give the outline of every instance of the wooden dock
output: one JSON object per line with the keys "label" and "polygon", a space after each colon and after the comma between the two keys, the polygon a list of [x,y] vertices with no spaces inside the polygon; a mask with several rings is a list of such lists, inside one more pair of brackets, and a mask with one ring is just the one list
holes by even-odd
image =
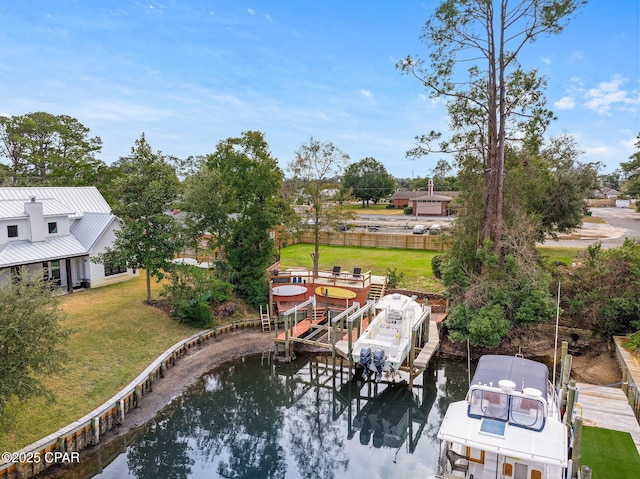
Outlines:
{"label": "wooden dock", "polygon": [[632,437],[638,451],[640,454],[640,426],[636,419],[627,397],[621,388],[615,387],[599,386],[583,383],[577,383],[579,393],[577,406],[582,413],[584,425],[620,431],[629,433]]}
{"label": "wooden dock", "polygon": [[417,356],[414,361],[414,366],[422,369],[426,369],[432,357],[439,347],[439,333],[438,322],[433,319],[429,321],[429,339]]}

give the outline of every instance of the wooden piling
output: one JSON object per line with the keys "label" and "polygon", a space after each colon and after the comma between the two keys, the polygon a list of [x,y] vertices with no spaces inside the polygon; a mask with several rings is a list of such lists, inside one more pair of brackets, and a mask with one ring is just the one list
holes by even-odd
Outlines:
{"label": "wooden piling", "polygon": [[571,478],[577,478],[578,469],[580,464],[581,456],[581,446],[582,434],[583,422],[582,417],[575,417],[574,426],[573,448],[572,457],[572,465]]}
{"label": "wooden piling", "polygon": [[574,381],[573,379],[569,381],[568,392],[567,405],[563,420],[567,427],[571,429],[572,421],[572,417],[575,399],[576,387],[575,379]]}

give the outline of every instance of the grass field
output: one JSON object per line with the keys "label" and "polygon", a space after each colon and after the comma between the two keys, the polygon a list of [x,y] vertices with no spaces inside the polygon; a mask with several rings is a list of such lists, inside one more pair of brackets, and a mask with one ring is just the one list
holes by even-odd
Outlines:
{"label": "grass field", "polygon": [[[44,383],[54,392],[52,398],[35,398],[21,403],[14,401],[9,404],[3,422],[0,426],[0,451],[13,451],[25,446],[51,433],[83,416],[111,397],[130,382],[164,351],[180,340],[192,334],[195,330],[176,322],[156,308],[143,304],[146,295],[144,271],[141,278],[101,288],[78,292],[61,297],[61,306],[68,316],[65,325],[73,331],[68,343],[68,349],[71,359],[64,373],[59,376],[47,378]],[[152,285],[156,298],[159,287],[153,280]]]}
{"label": "grass field", "polygon": [[[345,247],[321,245],[320,250],[320,262],[319,266],[321,270],[331,269],[335,265],[339,265],[345,271],[351,270],[355,267],[361,267],[363,271],[370,271],[374,274],[384,276],[388,268],[396,268],[398,273],[404,273],[404,277],[399,286],[404,288],[432,292],[442,292],[444,288],[441,281],[432,276],[431,258],[441,252],[416,250]],[[310,244],[296,244],[281,249],[281,264],[283,268],[298,266],[311,269],[313,265],[311,255],[314,246]],[[538,248],[546,262],[560,261],[568,265],[576,261],[580,249],[571,248],[542,247]]]}
{"label": "grass field", "polygon": [[368,206],[363,208],[361,204],[350,204],[345,206],[344,209],[353,212],[357,214],[365,214],[388,215],[400,215],[404,214],[404,210],[401,208],[387,208],[387,203],[375,205],[371,204]]}
{"label": "grass field", "polygon": [[[385,276],[388,268],[396,268],[398,272],[404,273],[404,277],[398,286],[422,291],[437,292],[443,291],[443,286],[441,281],[433,277],[432,273],[431,260],[439,252],[431,251],[392,249],[366,248],[328,246],[322,245],[320,249],[320,269],[330,269],[335,265],[340,265],[343,271],[351,271],[355,267],[361,267],[363,272],[370,271],[375,275]],[[313,244],[296,244],[281,249],[281,262],[282,268],[297,266],[312,269],[313,263],[310,255],[313,251]]]}
{"label": "grass field", "polygon": [[583,450],[581,464],[589,466],[592,470],[592,478],[623,479],[636,478],[640,476],[640,456],[630,434],[628,433],[593,427],[583,427],[582,444]]}

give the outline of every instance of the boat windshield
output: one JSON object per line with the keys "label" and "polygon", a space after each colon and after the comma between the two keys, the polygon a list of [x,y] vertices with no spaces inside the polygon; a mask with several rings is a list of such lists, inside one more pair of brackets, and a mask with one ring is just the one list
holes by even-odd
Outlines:
{"label": "boat windshield", "polygon": [[487,417],[497,419],[508,420],[508,395],[505,393],[489,391],[482,389],[472,389],[471,394],[468,415],[478,417]]}
{"label": "boat windshield", "polygon": [[544,403],[540,400],[536,398],[525,397],[517,394],[513,394],[480,388],[474,388],[470,391],[468,411],[468,416],[476,418],[489,418],[504,421],[516,426],[539,431],[544,427]]}

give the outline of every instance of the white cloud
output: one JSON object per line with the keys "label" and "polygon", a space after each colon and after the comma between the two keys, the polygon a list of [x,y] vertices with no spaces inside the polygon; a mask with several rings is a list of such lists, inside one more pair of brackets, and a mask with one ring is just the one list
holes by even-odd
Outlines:
{"label": "white cloud", "polygon": [[372,94],[371,90],[366,90],[362,89],[364,90],[360,90],[361,95],[365,97],[369,98],[373,96],[373,92]]}
{"label": "white cloud", "polygon": [[599,156],[606,155],[610,153],[610,149],[606,146],[588,146],[583,149],[586,154],[590,155]]}
{"label": "white cloud", "polygon": [[543,57],[542,56],[541,61],[547,65],[550,65],[552,62],[551,58],[547,57]]}
{"label": "white cloud", "polygon": [[247,11],[250,15],[254,15],[255,13],[255,11],[253,9],[249,8],[248,7]]}
{"label": "white cloud", "polygon": [[578,61],[583,59],[584,57],[584,52],[579,50],[577,50],[572,52],[571,53],[571,59],[574,60]]}
{"label": "white cloud", "polygon": [[585,104],[586,107],[595,111],[600,114],[607,114],[613,106],[626,106],[636,104],[639,102],[627,96],[627,91],[620,88],[627,80],[617,76],[608,82],[600,82],[597,86],[587,90],[585,95],[588,100]]}
{"label": "white cloud", "polygon": [[574,108],[575,106],[575,100],[571,97],[569,96],[565,96],[559,100],[554,103],[554,107],[560,110],[569,110]]}

